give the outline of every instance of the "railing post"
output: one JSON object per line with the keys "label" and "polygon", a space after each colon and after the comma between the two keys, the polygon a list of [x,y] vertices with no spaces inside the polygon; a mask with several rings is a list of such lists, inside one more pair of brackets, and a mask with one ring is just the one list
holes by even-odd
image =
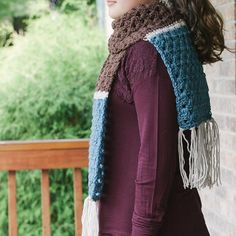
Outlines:
{"label": "railing post", "polygon": [[9,170],[8,173],[8,211],[9,225],[8,230],[9,228],[9,236],[17,236],[17,216],[16,197],[16,172],[14,171]]}
{"label": "railing post", "polygon": [[42,218],[43,236],[49,236],[51,235],[50,226],[50,198],[49,183],[49,179],[48,170],[46,169],[42,169],[41,180],[41,190],[42,208]]}
{"label": "railing post", "polygon": [[74,201],[75,227],[75,236],[81,236],[82,231],[81,228],[82,226],[81,221],[82,209],[83,205],[82,192],[82,176],[81,169],[79,168],[74,168],[73,175],[74,193]]}
{"label": "railing post", "polygon": [[74,201],[74,210],[75,214],[74,218],[75,228],[75,236],[81,236],[82,228],[82,224],[81,219],[83,206],[82,183],[82,172],[81,168],[88,167],[88,159],[89,139],[76,139],[66,140],[43,140],[21,141],[0,141],[0,171],[8,171],[8,206],[9,236],[17,236],[18,232],[17,221],[16,181],[16,171],[25,170],[41,170],[41,193],[42,225],[42,232],[43,236],[51,236],[50,219],[50,195],[49,170],[54,169],[74,168],[73,175]]}

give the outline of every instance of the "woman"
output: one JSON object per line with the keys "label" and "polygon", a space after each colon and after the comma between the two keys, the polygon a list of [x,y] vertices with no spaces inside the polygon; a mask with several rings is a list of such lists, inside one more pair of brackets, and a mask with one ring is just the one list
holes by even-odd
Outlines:
{"label": "woman", "polygon": [[[210,236],[201,209],[202,205],[197,188],[206,186],[211,187],[220,182],[219,152],[219,131],[216,123],[211,116],[208,89],[202,68],[202,64],[211,63],[221,60],[220,55],[225,48],[223,34],[221,30],[223,22],[209,1],[187,0],[174,0],[173,2],[165,0],[107,0],[109,15],[114,19],[112,26],[114,31],[108,41],[109,55],[102,68],[96,87],[94,98],[92,129],[90,140],[89,159],[89,196],[85,199],[82,220],[83,228],[82,236]],[[191,31],[191,43],[189,33]]]}

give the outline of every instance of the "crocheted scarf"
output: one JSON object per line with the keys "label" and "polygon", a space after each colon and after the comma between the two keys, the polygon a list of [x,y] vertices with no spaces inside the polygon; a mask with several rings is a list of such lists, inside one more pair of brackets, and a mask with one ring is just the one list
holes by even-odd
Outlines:
{"label": "crocheted scarf", "polygon": [[[113,32],[108,41],[109,54],[102,67],[96,83],[96,87],[93,98],[92,119],[91,133],[89,143],[88,196],[85,200],[82,215],[82,236],[97,236],[99,231],[98,215],[99,213],[99,201],[102,196],[102,192],[105,178],[104,171],[104,158],[105,150],[104,143],[106,132],[106,126],[109,95],[114,79],[116,78],[121,59],[125,56],[126,50],[131,45],[140,40],[145,40],[153,44],[164,62],[171,80],[176,100],[177,117],[179,126],[178,139],[179,166],[184,188],[191,187],[203,188],[207,186],[210,188],[215,184],[221,183],[220,176],[220,151],[219,132],[217,124],[212,116],[206,76],[196,50],[191,39],[191,33],[185,22],[178,13],[167,0],[156,0],[150,3],[140,4],[112,21]],[[188,177],[184,169],[184,156],[183,139],[187,144],[187,148],[189,152],[189,174]],[[186,140],[184,130],[191,130],[191,140]]]}

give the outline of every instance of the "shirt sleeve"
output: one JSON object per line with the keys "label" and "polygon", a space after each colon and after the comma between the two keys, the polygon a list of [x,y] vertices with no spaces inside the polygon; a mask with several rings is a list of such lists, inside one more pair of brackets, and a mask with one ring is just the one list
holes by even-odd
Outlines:
{"label": "shirt sleeve", "polygon": [[177,148],[177,137],[178,129],[176,112],[175,97],[170,79],[165,66],[159,54],[155,48],[150,42],[142,40],[136,43],[129,48],[126,60],[126,64],[125,68],[128,80],[130,84],[133,96],[138,122],[140,138],[140,147],[138,157],[138,164],[135,182],[135,194],[134,209],[132,219],[132,236],[150,236],[157,235],[163,221],[168,205],[168,200],[170,196],[171,188],[175,176]]}

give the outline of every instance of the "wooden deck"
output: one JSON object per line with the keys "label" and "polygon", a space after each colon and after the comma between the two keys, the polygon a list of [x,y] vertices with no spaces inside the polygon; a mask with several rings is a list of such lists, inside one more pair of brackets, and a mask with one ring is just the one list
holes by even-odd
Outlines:
{"label": "wooden deck", "polygon": [[9,236],[18,236],[17,227],[17,216],[16,212],[17,207],[16,196],[16,170],[32,170],[41,169],[41,186],[42,218],[43,236],[51,236],[50,227],[50,206],[49,177],[48,173],[50,169],[73,168],[74,205],[75,219],[74,218],[75,226],[75,236],[81,236],[81,227],[82,199],[82,177],[81,168],[88,167],[88,155],[89,139],[74,139],[70,140],[66,139],[62,140],[44,140],[22,141],[6,141],[0,142],[0,170],[8,171],[8,195],[9,229]]}

